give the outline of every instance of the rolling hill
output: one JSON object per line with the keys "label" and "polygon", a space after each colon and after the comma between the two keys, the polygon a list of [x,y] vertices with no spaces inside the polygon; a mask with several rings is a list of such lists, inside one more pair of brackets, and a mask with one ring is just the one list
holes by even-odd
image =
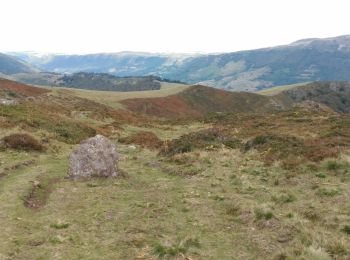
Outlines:
{"label": "rolling hill", "polygon": [[0,53],[0,74],[9,75],[20,73],[33,73],[38,71],[38,70],[34,68],[29,64],[9,55],[4,54]]}
{"label": "rolling hill", "polygon": [[[316,82],[279,87],[265,94],[227,91],[200,85],[189,86],[175,83],[159,82],[159,89],[153,90],[142,90],[126,92],[114,91],[98,91],[81,89],[77,88],[55,87],[50,88],[51,95],[58,96],[62,94],[85,99],[117,109],[126,109],[133,113],[141,114],[154,117],[171,119],[200,118],[213,113],[266,113],[287,110],[296,105],[309,102],[313,102],[313,104],[321,104],[338,113],[350,113],[350,82],[333,81],[335,82]],[[34,87],[4,79],[0,79],[0,90],[8,96],[12,97],[31,96],[48,92],[48,88],[42,88]]]}
{"label": "rolling hill", "polygon": [[201,117],[213,113],[266,113],[287,110],[297,105],[311,105],[311,107],[321,105],[320,109],[324,106],[338,113],[350,113],[350,82],[315,82],[306,84],[296,85],[277,91],[272,95],[263,95],[254,93],[238,92],[230,92],[204,86],[196,85],[190,87],[178,93],[166,97],[140,98],[127,99],[120,102],[131,111],[148,115],[169,118],[190,118]]}
{"label": "rolling hill", "polygon": [[0,96],[9,96],[12,98],[28,97],[32,96],[36,96],[45,93],[49,92],[49,90],[44,89],[27,85],[13,81],[1,78],[0,79]]}
{"label": "rolling hill", "polygon": [[350,82],[314,82],[304,85],[300,86],[286,90],[276,96],[282,96],[287,99],[294,103],[299,103],[305,101],[311,101],[322,104],[327,106],[333,110],[340,113],[350,113]]}
{"label": "rolling hill", "polygon": [[233,91],[255,91],[275,86],[314,81],[343,81],[350,80],[350,36],[341,36],[333,38],[317,39],[305,39],[287,45],[261,49],[218,54],[187,55],[183,54],[172,55],[168,54],[134,53],[130,52],[81,55],[45,55],[41,56],[25,53],[12,53],[25,61],[30,62],[44,71],[72,73],[82,71],[89,72],[108,73],[118,76],[137,76],[154,75],[193,84],[197,83]]}
{"label": "rolling hill", "polygon": [[230,92],[209,87],[197,85],[194,85],[179,93],[165,97],[147,98],[140,98],[128,99],[120,101],[126,108],[134,112],[154,116],[169,118],[195,118],[204,116],[211,113],[236,112],[234,113],[265,112],[279,110],[288,106],[287,102],[282,102],[283,98],[269,97],[253,93],[237,92]]}

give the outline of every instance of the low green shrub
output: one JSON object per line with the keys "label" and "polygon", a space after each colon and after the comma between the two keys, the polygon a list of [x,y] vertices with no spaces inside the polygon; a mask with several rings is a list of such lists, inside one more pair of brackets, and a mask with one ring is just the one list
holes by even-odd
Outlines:
{"label": "low green shrub", "polygon": [[346,225],[340,230],[349,235],[350,235],[350,225]]}
{"label": "low green shrub", "polygon": [[341,164],[336,161],[332,160],[330,161],[328,161],[326,165],[326,168],[329,170],[336,170],[341,168],[342,166]]}
{"label": "low green shrub", "polygon": [[268,210],[266,210],[258,208],[259,209],[255,209],[254,214],[255,212],[255,218],[258,220],[263,220],[261,219],[267,220],[272,219],[274,215],[273,215],[272,211]]}
{"label": "low green shrub", "polygon": [[50,227],[57,229],[66,229],[71,225],[68,223],[54,223],[56,224],[51,224]]}
{"label": "low green shrub", "polygon": [[320,188],[319,190],[318,188],[317,195],[322,196],[332,197],[341,193],[341,190],[338,188]]}

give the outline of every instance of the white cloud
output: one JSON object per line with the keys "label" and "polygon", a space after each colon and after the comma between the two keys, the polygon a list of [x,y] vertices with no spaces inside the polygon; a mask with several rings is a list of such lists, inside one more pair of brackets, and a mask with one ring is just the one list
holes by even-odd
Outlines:
{"label": "white cloud", "polygon": [[327,37],[350,33],[349,27],[350,19],[348,12],[350,5],[347,0],[263,0],[105,0],[0,0],[0,30],[1,34],[0,51],[18,51],[29,50],[41,52],[78,53],[132,51],[163,52],[225,52],[284,44],[303,38],[314,37]]}

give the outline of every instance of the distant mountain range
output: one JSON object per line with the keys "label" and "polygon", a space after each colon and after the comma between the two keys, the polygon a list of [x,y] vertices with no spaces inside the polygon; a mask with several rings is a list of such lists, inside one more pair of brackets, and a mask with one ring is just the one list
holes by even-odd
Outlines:
{"label": "distant mountain range", "polygon": [[[350,81],[350,35],[331,38],[321,39],[308,39],[300,40],[288,45],[253,50],[219,54],[197,54],[199,55],[138,53],[126,52],[109,54],[67,55],[56,54],[14,53],[10,53],[21,61],[18,69],[11,67],[10,74],[19,73],[27,73],[34,67],[46,72],[63,73],[88,72],[101,73],[107,73],[117,76],[143,76],[152,75],[193,84],[200,84],[235,91],[256,91],[274,86],[313,81]],[[0,65],[0,72],[7,74],[8,69],[4,71],[4,67]]]}
{"label": "distant mountain range", "polygon": [[130,91],[159,90],[161,87],[161,82],[181,83],[182,82],[163,79],[154,75],[144,76],[131,76],[127,77],[115,76],[111,74],[105,73],[81,72],[64,74],[66,73],[42,72],[31,65],[12,56],[0,54],[0,79],[5,78],[29,84],[35,85],[54,86],[84,89],[110,91],[119,91],[123,92]]}
{"label": "distant mountain range", "polygon": [[31,65],[23,61],[18,59],[18,58],[0,53],[0,74],[9,75],[11,75],[19,73],[34,73],[39,71],[40,70],[36,69]]}

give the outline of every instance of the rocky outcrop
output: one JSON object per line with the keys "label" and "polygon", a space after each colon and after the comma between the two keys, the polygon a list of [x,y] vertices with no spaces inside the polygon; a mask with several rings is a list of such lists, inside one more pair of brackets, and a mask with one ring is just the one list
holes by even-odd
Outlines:
{"label": "rocky outcrop", "polygon": [[10,99],[6,99],[0,98],[0,105],[7,105],[7,106],[12,105],[16,105],[19,103],[15,100]]}

